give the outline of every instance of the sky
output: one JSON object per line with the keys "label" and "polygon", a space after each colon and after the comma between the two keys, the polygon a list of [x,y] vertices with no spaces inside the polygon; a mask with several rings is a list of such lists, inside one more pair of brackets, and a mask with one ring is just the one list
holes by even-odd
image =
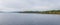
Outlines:
{"label": "sky", "polygon": [[60,0],[0,0],[0,11],[28,11],[26,10],[31,11],[40,11],[51,10],[55,10],[60,9]]}

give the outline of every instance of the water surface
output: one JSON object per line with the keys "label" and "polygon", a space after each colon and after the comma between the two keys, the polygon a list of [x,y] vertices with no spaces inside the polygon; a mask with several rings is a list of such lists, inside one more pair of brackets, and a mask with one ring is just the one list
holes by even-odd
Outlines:
{"label": "water surface", "polygon": [[26,14],[22,13],[0,13],[0,25],[60,25],[60,15],[52,14],[32,14],[30,13],[31,14],[24,13]]}

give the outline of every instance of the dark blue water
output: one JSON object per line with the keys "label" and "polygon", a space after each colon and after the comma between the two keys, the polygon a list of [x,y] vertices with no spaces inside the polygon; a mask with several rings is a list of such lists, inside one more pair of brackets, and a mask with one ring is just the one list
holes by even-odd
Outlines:
{"label": "dark blue water", "polygon": [[50,14],[28,14],[24,13],[26,14],[20,13],[0,13],[0,25],[60,25],[60,15]]}

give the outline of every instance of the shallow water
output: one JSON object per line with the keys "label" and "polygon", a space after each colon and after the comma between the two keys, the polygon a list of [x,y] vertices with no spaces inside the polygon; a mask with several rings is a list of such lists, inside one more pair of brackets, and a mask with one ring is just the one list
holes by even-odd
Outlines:
{"label": "shallow water", "polygon": [[0,25],[60,25],[60,15],[52,14],[28,14],[24,13],[26,14],[22,13],[0,13]]}

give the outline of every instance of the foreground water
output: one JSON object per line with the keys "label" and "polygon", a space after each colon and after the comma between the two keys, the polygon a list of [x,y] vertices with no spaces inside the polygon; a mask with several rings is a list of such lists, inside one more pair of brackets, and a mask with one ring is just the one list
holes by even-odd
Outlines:
{"label": "foreground water", "polygon": [[17,13],[0,13],[0,25],[60,25],[60,15],[50,14],[29,14]]}

